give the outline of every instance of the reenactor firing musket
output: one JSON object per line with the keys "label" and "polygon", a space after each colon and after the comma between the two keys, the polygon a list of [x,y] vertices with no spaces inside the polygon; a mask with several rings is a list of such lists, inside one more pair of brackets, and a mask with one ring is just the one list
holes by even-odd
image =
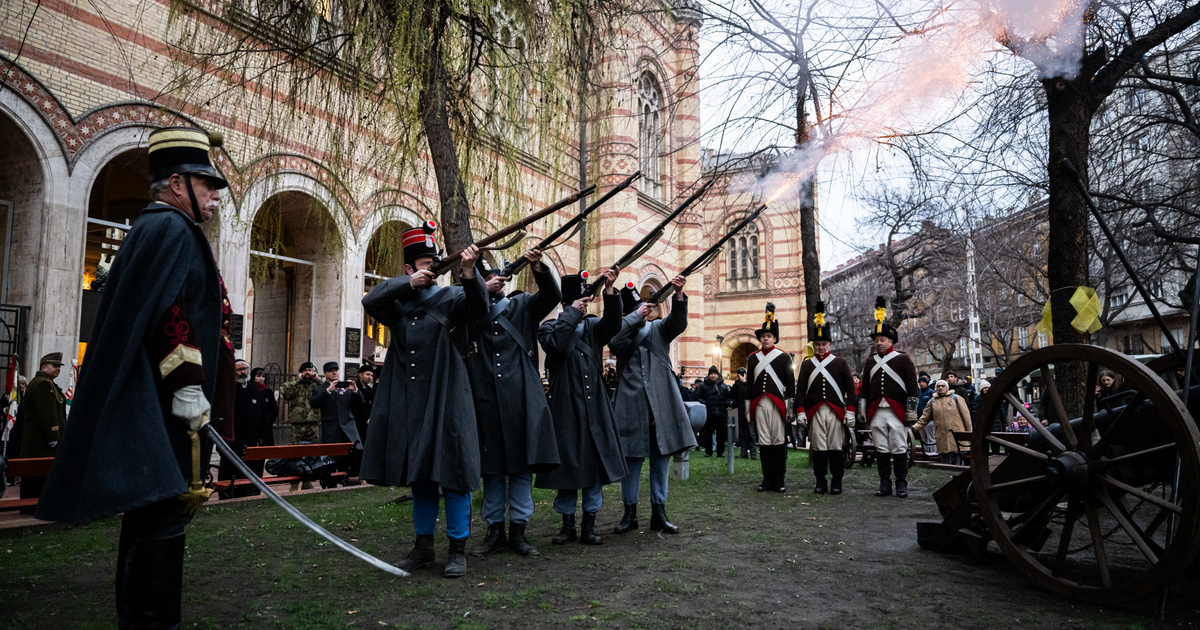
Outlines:
{"label": "reenactor firing musket", "polygon": [[[490,235],[473,243],[481,249],[496,242],[561,209],[574,203],[595,190],[596,186],[592,185],[513,223]],[[462,251],[460,250],[437,262],[431,270],[435,276],[440,275],[451,269],[461,259]]]}
{"label": "reenactor firing musket", "polygon": [[[640,170],[628,177],[615,187],[608,191],[599,199],[547,237],[543,239],[536,245],[537,249],[544,251],[550,247],[565,234],[583,221],[589,214],[608,201],[617,194],[634,183],[642,174]],[[511,278],[528,264],[528,260],[521,256],[515,261],[506,264],[501,275]]]}
{"label": "reenactor firing musket", "polygon": [[[762,204],[746,218],[682,271],[680,275],[686,277],[705,266],[714,259],[723,245],[758,217],[766,208],[768,204]],[[668,298],[674,291],[674,285],[669,284],[651,296],[649,302],[653,304],[660,304]]]}
{"label": "reenactor firing musket", "polygon": [[[702,196],[716,180],[710,179],[691,195],[679,206],[617,261],[610,268],[620,270],[642,256],[654,245],[664,232],[666,227],[688,207]],[[595,297],[603,287],[602,281],[587,285],[583,293],[583,297]]]}

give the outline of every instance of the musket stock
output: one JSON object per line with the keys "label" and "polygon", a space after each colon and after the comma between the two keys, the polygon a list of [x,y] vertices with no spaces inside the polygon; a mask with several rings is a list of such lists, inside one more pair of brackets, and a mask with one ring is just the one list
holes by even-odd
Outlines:
{"label": "musket stock", "polygon": [[[517,231],[575,202],[594,191],[597,186],[591,185],[561,200],[509,225],[490,235],[477,241],[473,244],[481,248],[496,242]],[[439,261],[431,270],[435,275],[439,275],[449,270],[460,261],[463,252],[460,250]]]}

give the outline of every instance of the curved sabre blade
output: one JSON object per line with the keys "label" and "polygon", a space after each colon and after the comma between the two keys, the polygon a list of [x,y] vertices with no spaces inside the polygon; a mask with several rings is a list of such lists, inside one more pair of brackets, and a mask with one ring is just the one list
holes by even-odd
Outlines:
{"label": "curved sabre blade", "polygon": [[249,468],[232,450],[211,424],[205,424],[204,428],[223,458],[232,462],[239,473],[247,478],[261,491],[298,521],[341,549],[378,568],[391,574],[407,578],[410,573],[383,561],[348,543],[317,524],[283,499]]}

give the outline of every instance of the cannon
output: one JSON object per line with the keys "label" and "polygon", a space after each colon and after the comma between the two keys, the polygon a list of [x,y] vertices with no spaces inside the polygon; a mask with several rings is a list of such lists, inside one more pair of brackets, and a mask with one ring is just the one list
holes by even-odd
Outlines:
{"label": "cannon", "polygon": [[[995,379],[980,408],[981,420],[1013,410],[1027,417],[1031,430],[1026,443],[993,433],[991,421],[976,421],[971,438],[970,466],[933,494],[943,521],[918,523],[918,540],[923,548],[984,554],[995,545],[1024,575],[1051,592],[1100,604],[1133,599],[1161,590],[1171,578],[1194,569],[1200,542],[1200,433],[1193,418],[1200,405],[1200,386],[1191,387],[1192,414],[1185,407],[1175,372],[1178,355],[1167,355],[1147,365],[1117,352],[1097,346],[1066,344],[1036,350],[1022,357]],[[1028,411],[1019,399],[1018,386],[1032,375],[1040,376],[1039,406]],[[1103,397],[1096,385],[1103,369],[1115,373],[1120,386]],[[1082,375],[1082,390],[1064,393]],[[1001,446],[1003,454],[989,456],[990,444]]]}

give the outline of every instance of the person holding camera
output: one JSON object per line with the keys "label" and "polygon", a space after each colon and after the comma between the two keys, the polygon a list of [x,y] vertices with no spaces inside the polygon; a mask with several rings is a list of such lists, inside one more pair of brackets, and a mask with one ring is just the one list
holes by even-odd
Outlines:
{"label": "person holding camera", "polygon": [[[360,408],[365,402],[354,381],[343,381],[339,379],[339,365],[335,360],[324,364],[323,368],[325,380],[314,388],[309,403],[312,408],[320,411],[321,425],[321,442],[328,444],[348,442],[354,444],[349,457],[357,459],[361,457],[362,442],[355,422],[353,408]],[[349,459],[345,456],[336,457],[339,463],[338,470],[346,470]],[[323,488],[333,487],[337,483],[326,477],[320,482]]]}

